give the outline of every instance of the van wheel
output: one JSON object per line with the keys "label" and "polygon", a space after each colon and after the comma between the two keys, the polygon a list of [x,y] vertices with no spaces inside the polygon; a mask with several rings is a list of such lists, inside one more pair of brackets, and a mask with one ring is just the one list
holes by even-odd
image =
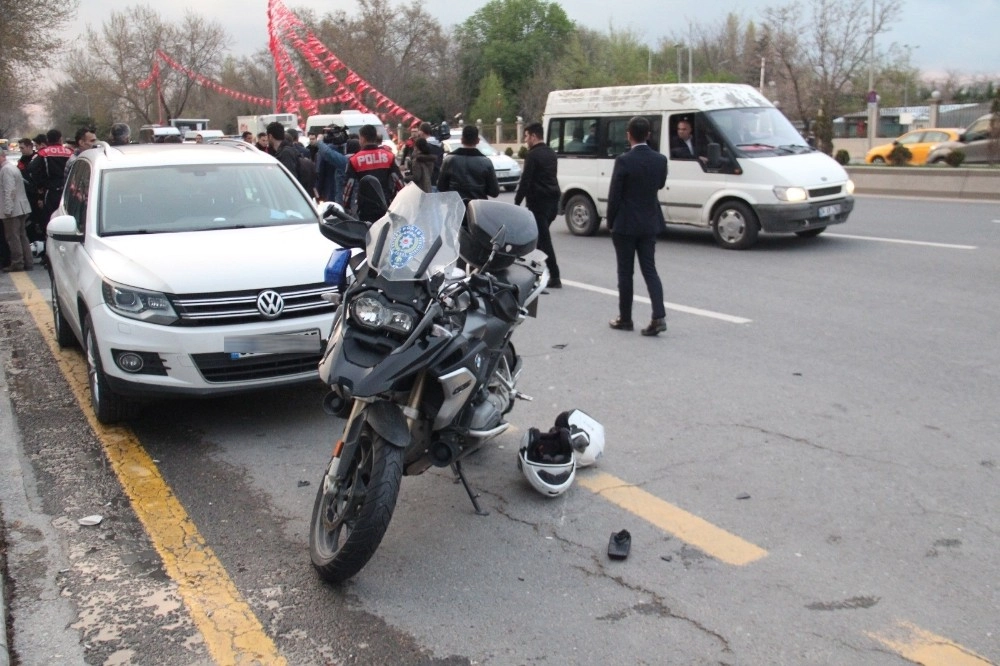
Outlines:
{"label": "van wheel", "polygon": [[800,231],[795,232],[796,235],[803,238],[810,238],[815,237],[821,234],[825,231],[827,227],[826,226]]}
{"label": "van wheel", "polygon": [[568,201],[565,208],[565,217],[567,225],[572,234],[578,236],[592,236],[599,230],[600,222],[595,207],[588,197],[579,194],[571,197]]}
{"label": "van wheel", "polygon": [[748,248],[756,242],[758,234],[758,221],[753,211],[744,203],[737,201],[729,201],[720,205],[714,214],[712,224],[713,234],[717,244],[726,249],[739,250]]}

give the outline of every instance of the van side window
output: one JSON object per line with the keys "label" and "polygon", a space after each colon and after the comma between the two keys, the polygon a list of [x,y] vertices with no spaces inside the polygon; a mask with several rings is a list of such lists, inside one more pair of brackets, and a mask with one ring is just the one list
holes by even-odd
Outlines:
{"label": "van side window", "polygon": [[599,124],[597,118],[564,118],[551,121],[549,128],[549,144],[559,155],[596,155],[598,151],[599,139]]}
{"label": "van side window", "polygon": [[[632,116],[607,119],[607,156],[615,157],[629,150],[630,146],[627,137],[627,125]],[[660,152],[662,125],[662,117],[658,115],[645,115],[650,123],[650,133],[646,143],[655,151]]]}

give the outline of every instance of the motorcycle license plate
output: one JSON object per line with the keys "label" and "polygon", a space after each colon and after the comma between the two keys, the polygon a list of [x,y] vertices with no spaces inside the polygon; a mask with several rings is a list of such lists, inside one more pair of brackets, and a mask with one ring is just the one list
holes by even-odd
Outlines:
{"label": "motorcycle license plate", "polygon": [[302,353],[320,353],[322,341],[319,328],[287,333],[239,336],[225,337],[224,342],[224,352],[230,354],[233,359],[251,354]]}
{"label": "motorcycle license plate", "polygon": [[834,205],[823,206],[818,209],[818,216],[820,218],[833,216],[839,214],[841,211],[841,204],[832,204]]}

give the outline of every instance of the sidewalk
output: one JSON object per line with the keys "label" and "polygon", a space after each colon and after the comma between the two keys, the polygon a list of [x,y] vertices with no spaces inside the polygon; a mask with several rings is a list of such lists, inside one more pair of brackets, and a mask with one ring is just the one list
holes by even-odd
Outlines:
{"label": "sidewalk", "polygon": [[[0,502],[6,550],[4,557],[4,575],[0,576],[0,606],[5,624],[11,618],[12,646],[5,631],[0,634],[0,666],[10,666],[12,648],[16,647],[17,660],[22,664],[51,663],[83,664],[84,656],[78,632],[70,626],[78,619],[70,601],[62,595],[58,582],[60,570],[69,568],[69,558],[52,523],[52,517],[44,512],[31,461],[23,456],[20,430],[13,410],[7,376],[12,368],[9,343],[4,337],[0,337],[0,400]],[[7,274],[0,276],[0,303],[5,310],[21,307],[20,296]],[[8,603],[6,593],[15,595]]]}

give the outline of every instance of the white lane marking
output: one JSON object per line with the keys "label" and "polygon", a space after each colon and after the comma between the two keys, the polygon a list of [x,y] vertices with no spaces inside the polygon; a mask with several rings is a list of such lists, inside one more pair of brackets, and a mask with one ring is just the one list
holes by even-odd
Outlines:
{"label": "white lane marking", "polygon": [[979,249],[977,246],[939,243],[896,239],[853,235],[828,233],[823,236],[831,237],[864,240],[882,242],[923,246],[943,248],[948,249],[971,250]]}
{"label": "white lane marking", "polygon": [[995,219],[991,221],[994,223],[999,224],[1000,224],[1000,219]]}
{"label": "white lane marking", "polygon": [[[689,314],[706,317],[737,324],[743,324],[752,323],[751,319],[735,316],[668,302],[665,302],[664,306],[668,309]],[[615,297],[619,295],[617,291],[580,282],[562,279],[563,284],[590,291]],[[647,297],[636,295],[633,300],[647,304],[650,304],[651,300]]]}

